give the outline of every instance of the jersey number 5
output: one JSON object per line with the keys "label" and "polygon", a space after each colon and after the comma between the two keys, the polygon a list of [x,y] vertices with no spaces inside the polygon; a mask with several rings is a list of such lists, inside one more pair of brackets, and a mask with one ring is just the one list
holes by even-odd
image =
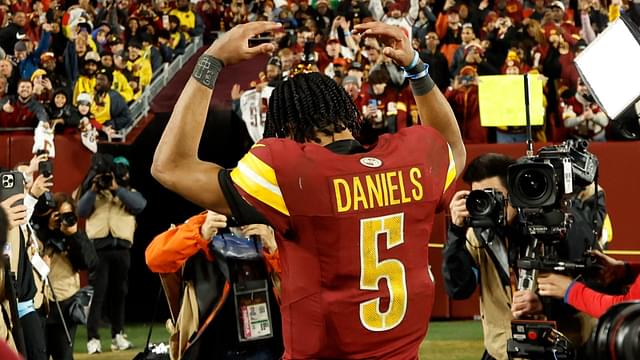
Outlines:
{"label": "jersey number 5", "polygon": [[407,291],[405,267],[400,260],[392,259],[379,260],[378,236],[386,232],[386,250],[390,249],[403,244],[404,213],[399,213],[380,217],[361,219],[360,224],[360,290],[378,291],[380,281],[385,278],[389,292],[389,299],[385,312],[381,310],[382,306],[380,297],[360,303],[359,312],[361,324],[368,330],[377,332],[391,330],[400,324],[405,316],[407,307]]}

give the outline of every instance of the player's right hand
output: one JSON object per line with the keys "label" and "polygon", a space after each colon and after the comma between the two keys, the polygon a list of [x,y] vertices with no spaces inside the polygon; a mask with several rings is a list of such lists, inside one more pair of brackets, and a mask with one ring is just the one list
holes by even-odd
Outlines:
{"label": "player's right hand", "polygon": [[225,65],[229,65],[253,58],[258,55],[272,52],[276,49],[273,44],[269,43],[262,44],[254,47],[249,47],[249,39],[255,37],[260,34],[273,31],[281,28],[282,24],[274,22],[258,21],[237,25],[217,39],[205,53],[222,61]]}
{"label": "player's right hand", "polygon": [[453,224],[459,227],[465,227],[465,219],[469,217],[470,215],[466,206],[466,199],[470,192],[465,190],[459,191],[454,195],[450,204],[450,208],[451,216]]}

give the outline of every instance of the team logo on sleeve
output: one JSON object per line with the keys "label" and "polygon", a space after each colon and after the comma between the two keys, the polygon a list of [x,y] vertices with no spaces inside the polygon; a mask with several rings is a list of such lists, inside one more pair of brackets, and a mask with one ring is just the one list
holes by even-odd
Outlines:
{"label": "team logo on sleeve", "polygon": [[365,166],[371,168],[378,168],[382,166],[382,164],[383,164],[381,160],[373,157],[364,157],[360,159],[360,163]]}

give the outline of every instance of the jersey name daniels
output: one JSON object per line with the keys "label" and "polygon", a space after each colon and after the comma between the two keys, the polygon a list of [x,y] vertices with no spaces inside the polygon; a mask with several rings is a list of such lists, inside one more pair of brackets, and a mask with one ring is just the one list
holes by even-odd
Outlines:
{"label": "jersey name daniels", "polygon": [[353,211],[369,210],[413,202],[423,200],[424,190],[422,182],[423,176],[421,169],[417,167],[411,167],[397,170],[388,170],[348,176],[337,177],[332,179],[332,184],[335,196],[335,209],[337,213],[342,213]]}

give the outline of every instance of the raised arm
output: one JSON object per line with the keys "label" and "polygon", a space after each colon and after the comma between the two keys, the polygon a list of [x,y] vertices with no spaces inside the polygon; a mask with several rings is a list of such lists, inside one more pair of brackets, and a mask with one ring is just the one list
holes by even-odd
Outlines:
{"label": "raised arm", "polygon": [[[458,176],[462,173],[465,165],[466,153],[459,128],[452,109],[447,101],[429,76],[427,67],[424,73],[420,70],[411,81],[412,89],[422,124],[433,127],[445,138],[451,148]],[[383,50],[383,54],[393,59],[395,63],[404,68],[411,74],[425,66],[412,48],[407,36],[397,27],[377,22],[358,25],[355,30],[362,32],[364,36],[378,36],[386,46]]]}
{"label": "raised arm", "polygon": [[249,59],[259,54],[270,52],[274,50],[272,43],[249,48],[248,39],[264,32],[269,32],[281,27],[281,24],[270,22],[254,22],[236,26],[214,42],[197,63],[192,76],[187,83],[175,105],[174,110],[156,149],[151,170],[153,177],[164,186],[200,206],[226,214],[230,213],[229,207],[225,199],[218,181],[218,173],[222,168],[216,164],[200,160],[198,156],[198,149],[216,79],[223,65],[229,65]]}

